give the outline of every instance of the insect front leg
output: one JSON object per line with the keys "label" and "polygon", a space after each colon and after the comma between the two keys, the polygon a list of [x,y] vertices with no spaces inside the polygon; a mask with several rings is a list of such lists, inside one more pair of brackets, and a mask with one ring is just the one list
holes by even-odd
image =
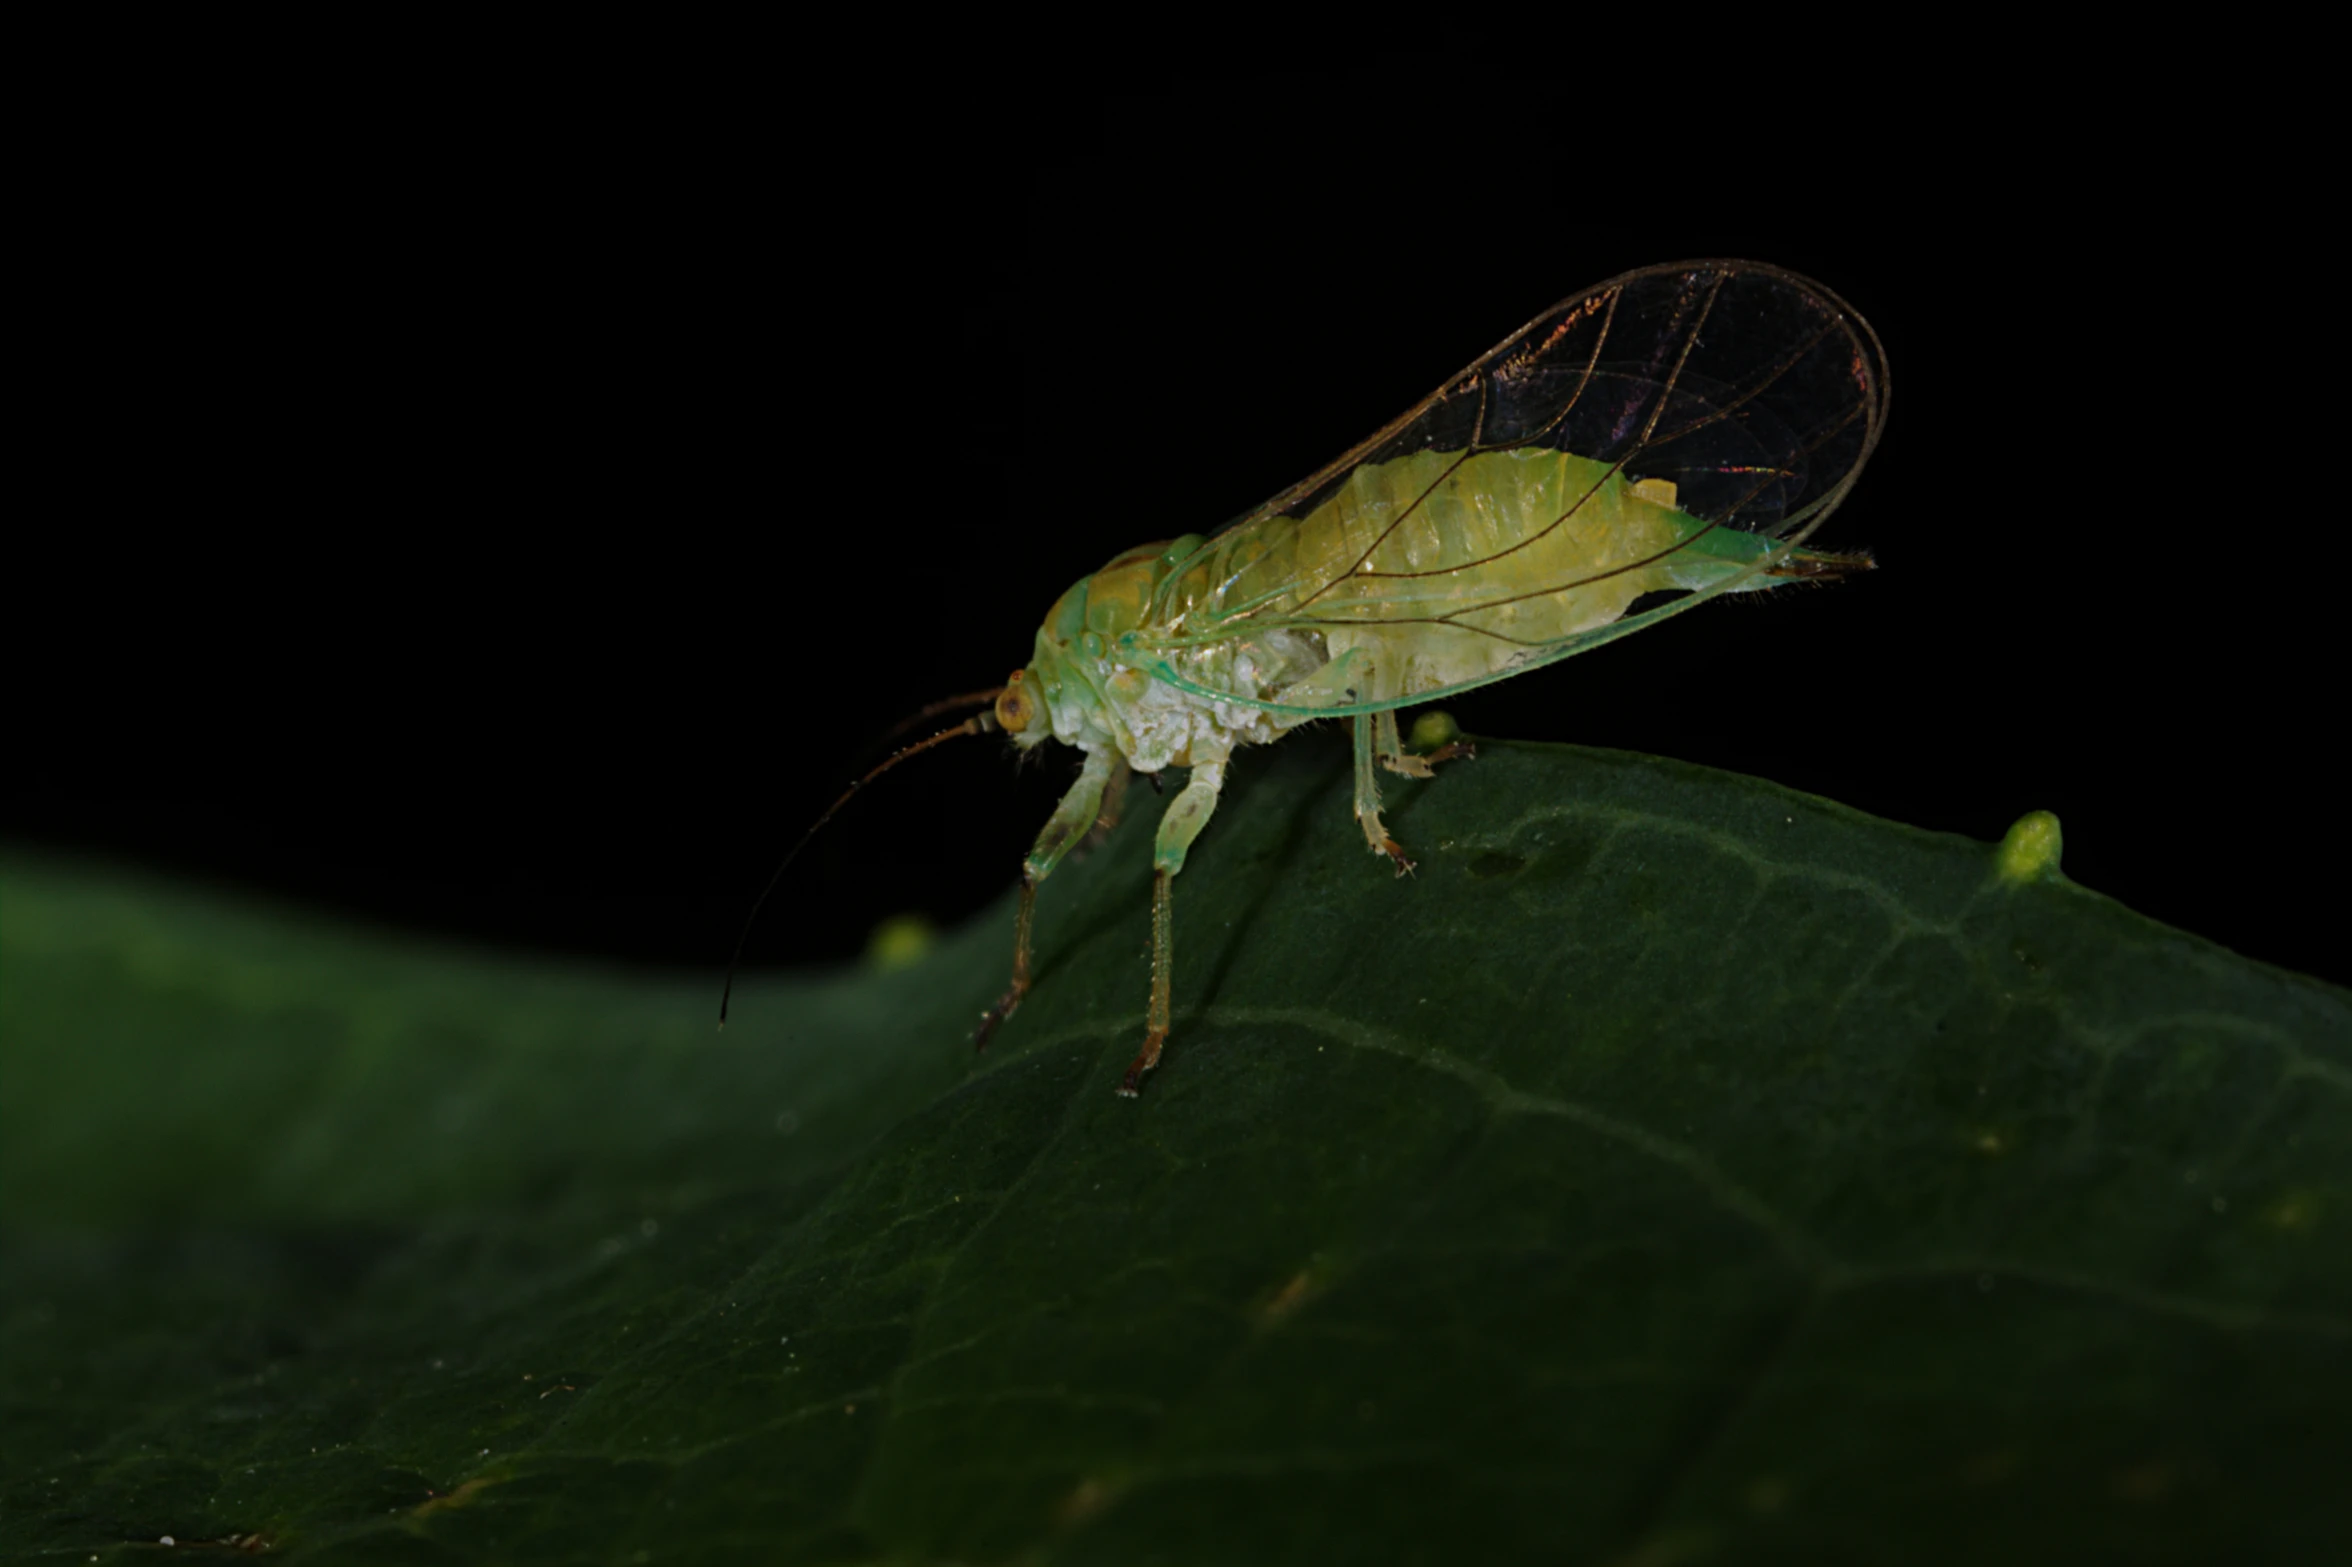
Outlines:
{"label": "insect front leg", "polygon": [[1380,797],[1375,768],[1375,718],[1386,719],[1390,744],[1394,745],[1394,715],[1384,712],[1377,715],[1360,713],[1354,716],[1354,814],[1373,851],[1390,857],[1399,877],[1410,873],[1415,867],[1396,840],[1389,836],[1379,819]]}
{"label": "insect front leg", "polygon": [[1031,983],[1031,931],[1037,888],[1060,860],[1096,822],[1101,812],[1105,791],[1115,772],[1123,776],[1127,770],[1125,762],[1108,751],[1088,751],[1079,776],[1063,797],[1024,862],[1016,920],[1014,965],[1009,988],[983,1016],[975,1037],[975,1048],[984,1048],[996,1029],[1013,1014]]}
{"label": "insect front leg", "polygon": [[1097,816],[1084,841],[1084,849],[1089,852],[1100,846],[1115,827],[1121,815],[1126,791],[1132,776],[1130,767],[1122,760],[1115,763],[1105,784]]}
{"label": "insect front leg", "polygon": [[1116,1090],[1122,1097],[1135,1097],[1142,1076],[1156,1067],[1170,1028],[1173,967],[1172,879],[1181,869],[1190,845],[1212,815],[1224,776],[1223,761],[1205,761],[1194,764],[1188,783],[1164,813],[1155,842],[1152,929],[1153,963],[1145,1042]]}

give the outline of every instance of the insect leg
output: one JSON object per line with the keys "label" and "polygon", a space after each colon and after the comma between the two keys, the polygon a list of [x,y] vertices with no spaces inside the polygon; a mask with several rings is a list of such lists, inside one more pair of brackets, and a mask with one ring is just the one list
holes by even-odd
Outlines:
{"label": "insect leg", "polygon": [[1376,759],[1382,768],[1407,777],[1422,778],[1433,776],[1433,769],[1425,759],[1405,752],[1399,734],[1394,710],[1383,710],[1373,715],[1373,743]]}
{"label": "insect leg", "polygon": [[1078,778],[1060,801],[1024,862],[1016,925],[1013,973],[1007,991],[984,1013],[975,1038],[976,1048],[984,1048],[996,1029],[1013,1014],[1031,983],[1031,930],[1037,886],[1098,818],[1106,788],[1115,770],[1122,775],[1127,770],[1123,761],[1107,751],[1088,752]]}
{"label": "insect leg", "polygon": [[1189,781],[1163,815],[1154,850],[1153,963],[1146,1038],[1117,1091],[1121,1096],[1135,1097],[1143,1075],[1156,1068],[1170,1028],[1173,967],[1172,882],[1184,863],[1189,846],[1211,817],[1223,780],[1223,761],[1201,761],[1193,766]]}
{"label": "insect leg", "polygon": [[1090,852],[1104,842],[1119,820],[1126,790],[1133,773],[1123,760],[1115,763],[1105,784],[1097,817],[1085,838],[1083,847]]}
{"label": "insect leg", "polygon": [[1378,763],[1389,771],[1410,777],[1425,778],[1433,776],[1435,764],[1449,760],[1475,757],[1475,747],[1467,740],[1457,740],[1420,755],[1404,751],[1394,714],[1391,709],[1374,715],[1374,747]]}
{"label": "insect leg", "polygon": [[1354,718],[1355,777],[1354,814],[1374,852],[1388,855],[1400,876],[1410,873],[1415,867],[1402,848],[1384,829],[1379,818],[1380,797],[1375,768],[1375,716],[1387,719],[1392,745],[1394,732],[1393,716],[1386,713],[1376,715],[1359,713]]}

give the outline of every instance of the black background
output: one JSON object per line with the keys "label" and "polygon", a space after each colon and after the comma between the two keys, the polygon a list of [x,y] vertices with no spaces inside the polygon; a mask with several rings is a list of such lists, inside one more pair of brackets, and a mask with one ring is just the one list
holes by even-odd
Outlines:
{"label": "black background", "polygon": [[[710,48],[385,72],[358,61],[208,94],[102,149],[114,172],[56,243],[68,274],[43,306],[71,351],[44,374],[43,437],[70,473],[16,545],[16,674],[30,694],[4,825],[10,839],[191,873],[372,920],[552,953],[718,971],[750,896],[891,721],[932,698],[1001,681],[1059,591],[1130,543],[1213,527],[1342,450],[1557,298],[1638,264],[1710,255],[1765,259],[1820,279],[1869,317],[1885,339],[1895,392],[1886,442],[1821,543],[1873,548],[1882,570],[1856,584],[1726,605],[1450,705],[1472,732],[1630,748],[1768,777],[1904,823],[1991,839],[2027,809],[2057,811],[2075,880],[2252,956],[2346,981],[2328,546],[2333,445],[2304,429],[2303,365],[2333,293],[2262,129],[2162,97],[2059,108],[2020,86],[1936,110],[1802,80],[1741,104],[1549,94],[1530,60],[1437,56],[1324,75],[1122,80],[1116,89],[886,75],[833,83],[818,60]],[[1001,893],[1073,764],[1016,767],[994,740],[948,747],[877,784],[798,865],[750,947],[757,966],[847,957],[894,911],[958,920]]]}

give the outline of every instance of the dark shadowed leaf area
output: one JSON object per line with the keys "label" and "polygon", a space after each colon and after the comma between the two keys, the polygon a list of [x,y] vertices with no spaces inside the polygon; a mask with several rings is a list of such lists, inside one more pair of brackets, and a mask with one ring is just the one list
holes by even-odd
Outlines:
{"label": "dark shadowed leaf area", "polygon": [[752,985],[716,1034],[713,985],[514,964],[46,861],[7,866],[0,1153],[0,1543],[10,1561],[155,1561],[159,1540],[331,1562],[2022,1562],[2352,1560],[2352,1009],[2345,994],[2160,926],[1996,846],[1909,830],[1759,782],[1617,753],[1504,745],[1388,794],[1420,873],[1394,881],[1349,821],[1345,744],[1325,733],[1248,756],[1179,886],[1178,1036],[1139,1102],[1114,1097],[1145,1002],[1151,800],[1043,896],[1039,988],[985,1057],[966,1042],[1007,961],[1009,906],[898,970]]}

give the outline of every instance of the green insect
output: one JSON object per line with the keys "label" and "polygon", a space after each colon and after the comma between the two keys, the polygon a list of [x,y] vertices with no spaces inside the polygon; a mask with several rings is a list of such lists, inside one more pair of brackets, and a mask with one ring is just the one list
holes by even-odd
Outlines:
{"label": "green insect", "polygon": [[1395,710],[1524,673],[1651,625],[1711,597],[1867,569],[1869,558],[1800,547],[1850,490],[1879,436],[1888,406],[1884,356],[1869,324],[1826,289],[1785,271],[1746,262],[1696,262],[1629,272],[1549,309],[1354,450],[1215,533],[1131,548],[1063,594],[1038,631],[1031,661],[1000,688],[926,709],[993,702],[992,708],[897,754],[848,793],[904,757],[954,736],[1000,729],[1025,751],[1052,739],[1081,750],[1084,765],[1023,863],[1011,983],[979,1026],[982,1046],[1030,988],[1032,919],[1038,886],[1090,831],[1114,818],[1131,772],[1190,771],[1160,823],[1154,848],[1153,961],[1145,1037],[1118,1090],[1131,1097],[1159,1060],[1171,1029],[1173,881],[1214,810],[1232,752],[1322,718],[1353,722],[1355,817],[1371,850],[1406,874],[1413,864],[1381,824],[1378,770],[1421,778],[1466,745],[1414,756],[1401,744]]}

